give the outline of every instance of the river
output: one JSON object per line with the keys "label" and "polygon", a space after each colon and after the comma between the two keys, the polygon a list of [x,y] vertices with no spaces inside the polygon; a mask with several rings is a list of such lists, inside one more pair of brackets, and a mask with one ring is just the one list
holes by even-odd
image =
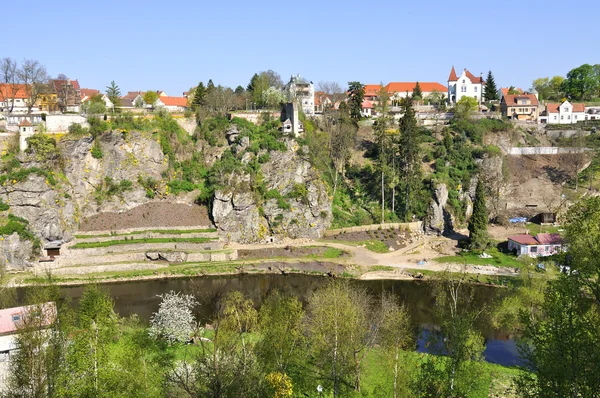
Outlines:
{"label": "river", "polygon": [[[172,279],[137,281],[102,284],[102,286],[114,299],[116,311],[122,316],[137,314],[141,319],[148,320],[153,312],[157,311],[160,300],[159,295],[172,290],[194,295],[201,304],[197,309],[197,315],[200,320],[208,321],[214,312],[214,304],[217,297],[228,291],[238,290],[259,305],[270,291],[276,290],[293,295],[305,302],[311,293],[328,282],[327,277],[295,274],[286,275],[266,274],[261,275],[246,275],[201,277],[185,279]],[[419,351],[425,351],[424,336],[435,327],[433,290],[431,282],[421,281],[393,280],[357,280],[352,282],[362,286],[377,296],[383,291],[388,291],[399,297],[409,310],[412,320],[419,332],[417,347]],[[515,342],[509,333],[482,327],[481,331],[486,340],[485,359],[490,362],[508,366],[520,364]],[[472,304],[476,307],[492,304],[501,293],[501,289],[476,285]],[[85,286],[66,286],[62,289],[67,297],[77,301],[84,290]],[[22,301],[25,288],[19,288],[18,295]]]}

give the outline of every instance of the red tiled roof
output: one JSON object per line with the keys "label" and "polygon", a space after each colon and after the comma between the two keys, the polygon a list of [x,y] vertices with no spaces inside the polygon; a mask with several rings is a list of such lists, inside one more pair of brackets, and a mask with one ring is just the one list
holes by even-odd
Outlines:
{"label": "red tiled roof", "polygon": [[89,99],[93,96],[99,94],[99,90],[82,88],[84,89],[80,89],[80,94],[82,101],[84,98]]}
{"label": "red tiled roof", "polygon": [[364,100],[362,103],[362,108],[365,109],[372,109],[373,107],[372,102],[367,100]]}
{"label": "red tiled roof", "polygon": [[536,236],[536,238],[539,242],[540,244],[549,245],[556,245],[564,243],[562,237],[558,234],[541,233]]}
{"label": "red tiled roof", "polygon": [[327,101],[331,102],[331,100],[330,95],[327,94],[321,91],[317,91],[319,92],[315,92],[314,97],[314,102],[315,106],[319,106],[327,102]]}
{"label": "red tiled roof", "polygon": [[[63,85],[68,84],[66,83],[70,81],[68,80],[60,80],[56,79],[52,81],[52,82],[56,91],[58,91],[61,89]],[[72,85],[75,90],[79,90],[80,86],[77,80],[70,80],[71,85]]]}
{"label": "red tiled roof", "polygon": [[458,80],[454,66],[453,66],[450,73],[448,80],[449,81],[456,81]]}
{"label": "red tiled roof", "polygon": [[31,124],[27,119],[23,119],[19,124],[19,127],[24,127],[31,126]]}
{"label": "red tiled roof", "polygon": [[368,84],[364,86],[365,96],[377,96],[382,86],[378,84]]}
{"label": "red tiled roof", "polygon": [[[390,82],[385,88],[388,93],[402,93],[407,92],[412,93],[415,86],[416,86],[416,82]],[[448,88],[436,82],[419,82],[420,88],[423,93],[429,93],[434,91],[439,92],[446,92]]]}
{"label": "red tiled roof", "polygon": [[508,239],[520,244],[525,245],[538,245],[539,243],[535,238],[534,236],[527,234],[519,234],[521,235],[517,235],[509,236]]}
{"label": "red tiled roof", "polygon": [[158,99],[166,106],[177,106],[186,107],[188,103],[188,102],[187,98],[183,97],[178,97],[162,96]]}
{"label": "red tiled roof", "polygon": [[121,98],[125,99],[129,99],[133,100],[139,95],[144,95],[144,92],[139,91],[135,91],[131,92],[131,91],[126,94],[126,95]]}
{"label": "red tiled roof", "polygon": [[[503,95],[504,96],[508,95],[509,89],[510,88],[501,88],[501,91]],[[517,88],[515,89],[519,94],[523,94],[523,90],[521,88]]]}
{"label": "red tiled roof", "polygon": [[0,86],[0,102],[2,102],[6,99],[13,99],[11,98],[19,99],[23,99],[27,98],[27,86],[24,84],[17,84],[13,85],[2,83]]}
{"label": "red tiled roof", "polygon": [[507,105],[508,106],[513,106],[524,105],[522,104],[518,104],[517,100],[519,99],[526,98],[530,100],[531,102],[530,106],[531,105],[535,105],[535,106],[539,105],[539,104],[538,100],[534,94],[519,94],[515,95],[504,95],[503,100]]}
{"label": "red tiled roof", "polygon": [[466,69],[465,68],[465,73],[466,75],[472,83],[485,83],[481,77],[475,77],[471,72]]}
{"label": "red tiled roof", "polygon": [[[559,107],[563,104],[553,103],[550,103],[546,104],[546,109],[547,113],[559,113]],[[573,106],[572,112],[577,112],[581,113],[585,112],[585,104],[583,103],[574,103],[570,104]]]}

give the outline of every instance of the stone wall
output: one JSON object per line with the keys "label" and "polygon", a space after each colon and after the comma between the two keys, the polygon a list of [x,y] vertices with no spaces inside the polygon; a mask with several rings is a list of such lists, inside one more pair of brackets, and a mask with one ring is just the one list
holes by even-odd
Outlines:
{"label": "stone wall", "polygon": [[72,115],[68,114],[64,115],[46,115],[46,132],[67,132],[70,125],[75,123],[82,124],[83,127],[89,127],[88,123],[86,118],[80,115]]}
{"label": "stone wall", "polygon": [[407,229],[413,232],[422,232],[423,226],[421,221],[415,221],[417,222],[405,223],[391,223],[377,224],[365,225],[335,229],[326,230],[324,233],[325,237],[338,235],[342,233],[357,232],[375,231],[380,229],[384,230],[391,229]]}

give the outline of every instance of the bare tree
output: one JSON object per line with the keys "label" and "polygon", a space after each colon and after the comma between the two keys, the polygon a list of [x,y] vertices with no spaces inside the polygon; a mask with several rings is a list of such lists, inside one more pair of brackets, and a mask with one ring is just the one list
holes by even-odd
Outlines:
{"label": "bare tree", "polygon": [[346,97],[346,93],[344,89],[336,82],[332,81],[320,81],[317,85],[317,91],[323,92],[325,94],[330,97],[333,105],[341,101]]}
{"label": "bare tree", "polygon": [[45,66],[41,65],[37,60],[31,60],[25,59],[22,64],[21,68],[17,70],[20,79],[25,86],[25,89],[27,93],[27,100],[28,112],[30,113],[33,106],[37,100],[40,94],[44,89],[43,85],[47,82],[48,78],[47,72]]}
{"label": "bare tree", "polygon": [[[8,57],[5,57],[0,62],[1,83],[7,85],[2,89],[0,89],[0,102],[5,102],[5,108],[8,113],[12,112],[14,105],[14,100],[21,87],[19,83],[18,68],[17,62]],[[8,103],[10,101],[10,109]]]}

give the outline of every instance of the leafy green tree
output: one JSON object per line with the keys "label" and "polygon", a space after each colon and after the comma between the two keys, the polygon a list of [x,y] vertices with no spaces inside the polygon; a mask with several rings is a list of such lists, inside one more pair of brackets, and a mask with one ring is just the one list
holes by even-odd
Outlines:
{"label": "leafy green tree", "polygon": [[487,76],[484,94],[485,101],[494,101],[499,99],[498,96],[498,90],[492,73],[490,69]]}
{"label": "leafy green tree", "polygon": [[478,109],[478,104],[477,99],[467,96],[462,96],[455,106],[454,117],[458,119],[469,119]]}
{"label": "leafy green tree", "polygon": [[428,344],[433,353],[438,353],[439,357],[422,359],[416,380],[413,384],[413,391],[417,396],[434,397],[473,397],[484,381],[481,365],[483,358],[484,338],[477,329],[477,323],[481,321],[482,315],[482,310],[474,310],[471,305],[474,295],[474,287],[466,282],[466,274],[462,272],[458,273],[446,272],[435,282],[435,315],[439,328],[439,332],[433,331],[429,334]]}
{"label": "leafy green tree", "polygon": [[324,288],[314,293],[309,300],[306,322],[306,328],[313,370],[317,379],[322,380],[326,388],[330,390],[334,397],[345,396],[350,389],[360,390],[361,364],[375,336],[371,322],[373,313],[371,301],[365,290],[350,285],[347,281],[336,280],[331,282]]}
{"label": "leafy green tree", "polygon": [[400,134],[398,143],[399,181],[399,185],[401,193],[400,200],[402,204],[401,209],[401,214],[403,219],[407,220],[418,213],[420,194],[422,183],[422,175],[421,164],[422,152],[420,147],[421,141],[421,132],[418,126],[414,110],[412,106],[412,99],[408,97],[403,100],[403,102],[405,112],[399,123],[399,128]]}
{"label": "leafy green tree", "polygon": [[107,110],[105,102],[100,94],[95,94],[97,95],[92,96],[89,101],[87,105],[86,110],[88,115],[100,115],[105,114]]}
{"label": "leafy green tree", "polygon": [[551,78],[546,77],[535,79],[532,84],[533,88],[538,92],[538,97],[542,100],[553,100],[557,101],[561,100],[563,95],[562,90],[562,84],[565,78],[561,76],[555,76]]}
{"label": "leafy green tree", "polygon": [[381,324],[378,338],[378,342],[384,350],[387,358],[392,363],[393,371],[393,398],[409,396],[408,385],[408,376],[405,369],[401,369],[401,359],[402,351],[409,349],[414,342],[413,340],[410,318],[408,311],[403,305],[399,304],[397,299],[390,294],[383,294],[381,302]]}
{"label": "leafy green tree", "polygon": [[116,112],[121,105],[121,93],[120,89],[118,85],[116,85],[115,80],[111,81],[110,85],[106,87],[106,95],[113,105],[113,110]]}
{"label": "leafy green tree", "polygon": [[573,275],[563,275],[549,283],[539,317],[532,318],[526,311],[522,312],[521,321],[526,325],[519,345],[520,353],[532,375],[528,372],[521,375],[517,380],[517,392],[524,397],[596,397],[600,389],[600,379],[598,375],[600,371],[600,337],[597,332],[600,325],[597,308],[581,291],[580,276]]}
{"label": "leafy green tree", "polygon": [[201,81],[196,88],[194,92],[194,96],[192,102],[192,108],[193,110],[197,110],[201,107],[205,105],[205,101],[207,92],[205,87],[203,83]]}
{"label": "leafy green tree", "polygon": [[562,84],[561,88],[565,93],[567,97],[573,100],[583,100],[590,99],[598,90],[599,83],[595,75],[592,65],[588,64],[585,64],[573,69],[567,73],[567,77]]}
{"label": "leafy green tree", "polygon": [[145,103],[153,107],[155,103],[159,98],[158,92],[151,90],[144,92],[143,98]]}
{"label": "leafy green tree", "polygon": [[297,298],[283,296],[278,291],[269,296],[260,309],[258,317],[259,321],[258,326],[260,333],[260,339],[257,343],[255,349],[265,373],[278,372],[285,375],[295,374],[297,378],[302,366],[303,350],[305,345],[302,324],[304,313],[301,302]]}
{"label": "leafy green tree", "polygon": [[423,95],[419,82],[417,81],[413,90],[412,94],[412,98],[416,101],[421,100],[423,97]]}
{"label": "leafy green tree", "polygon": [[348,105],[350,113],[351,118],[358,121],[361,117],[362,108],[362,104],[364,99],[364,86],[360,82],[354,81],[348,83]]}
{"label": "leafy green tree", "polygon": [[469,231],[470,247],[473,249],[484,249],[488,246],[489,238],[487,229],[488,225],[488,218],[485,195],[485,188],[482,179],[479,179],[477,184],[475,198],[473,206],[473,212],[469,221],[468,227]]}
{"label": "leafy green tree", "polygon": [[512,95],[516,95],[520,94],[520,91],[513,86],[510,86],[508,89],[507,94]]}

